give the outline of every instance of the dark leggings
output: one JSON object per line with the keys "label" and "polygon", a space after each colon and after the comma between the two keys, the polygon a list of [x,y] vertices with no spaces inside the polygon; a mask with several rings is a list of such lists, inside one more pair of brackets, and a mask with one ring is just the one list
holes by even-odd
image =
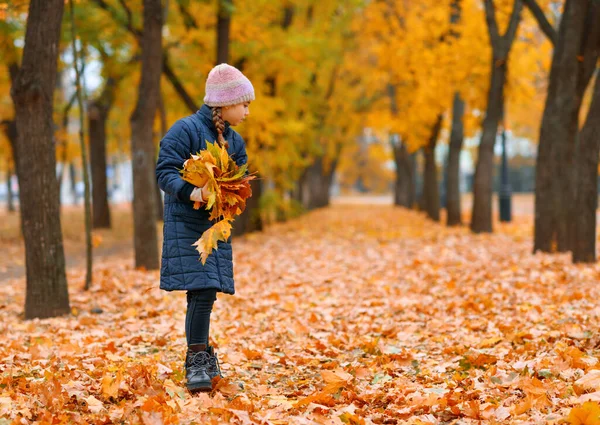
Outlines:
{"label": "dark leggings", "polygon": [[187,292],[187,310],[185,328],[186,336],[188,345],[195,344],[208,344],[209,336],[210,316],[217,292],[215,289],[204,289],[206,290],[190,291]]}

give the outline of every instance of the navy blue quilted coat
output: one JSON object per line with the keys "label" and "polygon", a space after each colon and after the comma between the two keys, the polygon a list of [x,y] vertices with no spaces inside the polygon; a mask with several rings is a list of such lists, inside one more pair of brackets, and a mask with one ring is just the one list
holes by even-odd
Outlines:
{"label": "navy blue quilted coat", "polygon": [[[190,195],[195,186],[182,180],[178,170],[183,167],[183,163],[190,155],[206,148],[206,141],[213,142],[217,140],[217,132],[212,120],[211,108],[204,105],[195,114],[181,119],[176,122],[161,141],[156,170],[156,174],[159,186],[165,193],[163,242],[160,287],[166,291],[181,290],[217,289],[220,293],[235,294],[231,242],[218,242],[218,248],[208,257],[205,266],[199,261],[200,255],[192,245],[213,224],[209,219],[209,212],[204,209],[194,210]],[[228,152],[238,165],[246,164],[247,160],[245,144],[241,136],[226,124],[226,129],[223,135],[229,144]]]}

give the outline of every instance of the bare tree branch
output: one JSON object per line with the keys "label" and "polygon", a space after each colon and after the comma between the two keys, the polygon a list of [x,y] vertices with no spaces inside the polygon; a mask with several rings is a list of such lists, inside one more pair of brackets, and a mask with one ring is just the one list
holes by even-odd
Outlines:
{"label": "bare tree branch", "polygon": [[[170,82],[177,93],[191,112],[196,112],[199,108],[183,86],[183,85],[169,64],[169,58],[167,50],[163,51],[162,72]],[[127,22],[120,18],[117,12],[108,5],[106,4],[105,0],[93,0],[99,7],[111,14],[111,15],[116,22],[127,29],[130,33],[134,35],[139,42],[142,34],[142,31],[133,27],[133,24],[131,19]]]}
{"label": "bare tree branch", "polygon": [[578,56],[581,62],[579,67],[578,88],[578,94],[582,96],[596,68],[600,52],[600,25],[597,23],[600,22],[600,5],[592,3],[588,4],[584,26],[582,42]]}
{"label": "bare tree branch", "polygon": [[537,4],[536,0],[523,0],[528,9],[529,9],[537,21],[540,28],[544,33],[553,45],[556,45],[557,36],[557,32],[553,26],[549,22],[540,6]]}
{"label": "bare tree branch", "polygon": [[514,40],[518,27],[521,18],[521,14],[523,7],[522,0],[515,0],[507,30],[503,37],[503,41],[507,44],[504,45],[509,46],[506,48],[507,52]]}
{"label": "bare tree branch", "polygon": [[179,10],[183,18],[184,24],[187,30],[192,29],[198,29],[199,27],[195,19],[187,9],[181,0],[177,0],[177,3],[179,7]]}
{"label": "bare tree branch", "polygon": [[495,8],[493,0],[485,0],[485,12],[488,31],[493,49],[495,49],[499,46],[500,42],[500,37],[496,20],[495,15]]}
{"label": "bare tree branch", "polygon": [[[119,15],[118,11],[117,11],[107,4],[105,0],[94,0],[92,1],[101,8],[109,13],[115,21],[124,27],[133,35],[138,39],[142,36],[142,31],[134,27],[133,24],[131,12],[125,4],[124,6],[125,10],[128,17],[127,21],[123,20]],[[122,5],[124,3],[120,0]]]}
{"label": "bare tree branch", "polygon": [[199,107],[184,88],[181,82],[177,76],[174,72],[169,63],[169,59],[167,53],[163,53],[163,73],[167,78],[170,82],[175,90],[188,108],[192,112],[196,112],[199,108]]}

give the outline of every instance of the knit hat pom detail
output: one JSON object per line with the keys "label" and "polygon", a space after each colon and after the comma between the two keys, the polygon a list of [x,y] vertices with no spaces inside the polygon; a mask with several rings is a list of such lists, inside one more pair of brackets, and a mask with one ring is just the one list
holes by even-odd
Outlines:
{"label": "knit hat pom detail", "polygon": [[209,73],[206,83],[206,94],[204,98],[204,103],[211,107],[229,106],[251,101],[255,99],[254,89],[249,79],[243,73],[233,66],[223,63],[213,68]]}

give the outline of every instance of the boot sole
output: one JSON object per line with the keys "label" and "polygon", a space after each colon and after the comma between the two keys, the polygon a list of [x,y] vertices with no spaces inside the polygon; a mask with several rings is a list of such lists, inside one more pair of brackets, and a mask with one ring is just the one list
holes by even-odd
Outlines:
{"label": "boot sole", "polygon": [[187,385],[187,389],[192,393],[203,392],[208,392],[212,390],[212,384],[208,383],[210,384],[205,384]]}

